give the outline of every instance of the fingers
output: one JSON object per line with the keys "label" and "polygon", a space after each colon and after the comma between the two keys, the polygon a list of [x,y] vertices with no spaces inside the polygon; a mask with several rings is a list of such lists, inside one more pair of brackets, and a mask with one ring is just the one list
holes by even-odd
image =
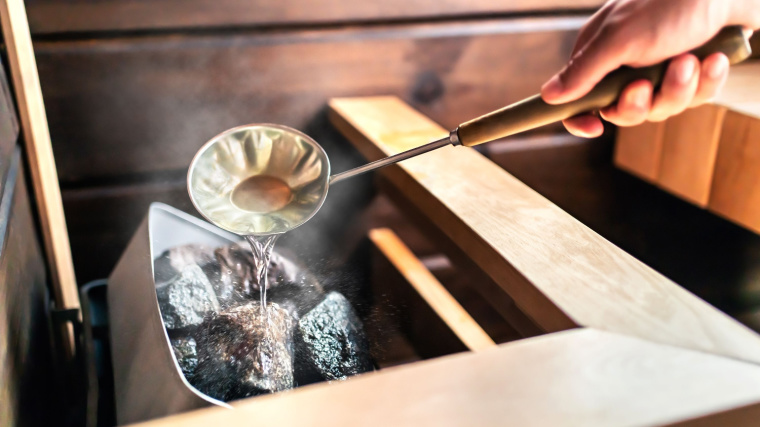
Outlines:
{"label": "fingers", "polygon": [[620,66],[625,54],[623,50],[612,48],[619,45],[616,34],[607,34],[602,28],[575,56],[562,71],[549,80],[541,89],[542,98],[549,104],[558,104],[568,102],[581,97],[587,93],[607,74]]}
{"label": "fingers", "polygon": [[[652,83],[644,79],[632,83],[624,90],[617,104],[600,112],[604,119],[619,126],[633,126],[643,123],[648,117],[651,104],[653,89]],[[600,119],[591,115],[584,115],[565,120],[563,123],[570,133],[576,136],[590,138],[600,136],[603,132],[603,125]]]}
{"label": "fingers", "polygon": [[579,137],[589,138],[593,138],[601,136],[604,130],[604,127],[601,120],[597,117],[592,115],[581,115],[583,116],[578,116],[562,121],[567,130],[572,134]]}
{"label": "fingers", "polygon": [[[709,56],[701,63],[691,54],[682,55],[672,60],[668,68],[659,92],[653,96],[653,84],[646,80],[635,81],[626,87],[616,104],[599,111],[602,119],[619,126],[635,126],[647,121],[662,121],[689,108],[703,104],[714,98],[725,83],[729,69],[729,61],[725,55],[720,53]],[[600,119],[591,115],[584,115],[568,119],[563,122],[570,133],[582,137],[598,137],[603,131],[603,125]]]}
{"label": "fingers", "polygon": [[616,105],[604,109],[600,112],[602,117],[606,120],[619,126],[633,126],[638,125],[646,121],[650,113],[653,93],[653,87],[652,83],[646,80],[640,80],[632,83],[623,91]]}
{"label": "fingers", "polygon": [[571,54],[571,57],[575,56],[580,50],[582,50],[591,39],[597,33],[609,14],[614,9],[615,3],[611,1],[604,4],[597,12],[593,14],[580,30]]}
{"label": "fingers", "polygon": [[706,58],[703,62],[701,67],[699,83],[696,94],[689,107],[698,106],[708,102],[715,98],[724,85],[728,77],[729,69],[729,60],[723,53],[716,53]]}
{"label": "fingers", "polygon": [[696,94],[699,83],[700,73],[700,64],[697,58],[691,54],[684,54],[673,59],[669,65],[662,83],[659,93],[655,96],[649,116],[650,121],[658,122],[666,119],[685,110],[690,105]]}

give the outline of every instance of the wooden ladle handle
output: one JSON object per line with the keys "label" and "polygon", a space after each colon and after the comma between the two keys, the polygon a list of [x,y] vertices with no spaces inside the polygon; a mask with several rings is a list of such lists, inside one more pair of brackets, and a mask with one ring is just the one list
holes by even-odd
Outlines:
{"label": "wooden ladle handle", "polygon": [[[581,114],[597,110],[614,104],[625,87],[636,80],[645,79],[651,81],[656,89],[660,85],[670,60],[649,67],[635,68],[624,66],[610,73],[582,98],[565,104],[552,105],[543,101],[539,94],[459,125],[456,132],[461,144],[467,146],[473,146],[563,120]],[[749,40],[743,28],[738,25],[725,28],[709,41],[692,52],[701,60],[714,53],[721,52],[727,55],[731,64],[742,62],[751,55]]]}

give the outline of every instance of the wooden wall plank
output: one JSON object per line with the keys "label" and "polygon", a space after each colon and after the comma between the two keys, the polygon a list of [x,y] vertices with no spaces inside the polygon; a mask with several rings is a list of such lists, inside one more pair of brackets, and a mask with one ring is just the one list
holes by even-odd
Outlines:
{"label": "wooden wall plank", "polygon": [[233,404],[236,410],[206,409],[139,424],[146,427],[241,426],[261,423],[283,425],[338,426],[403,426],[426,425],[464,426],[585,426],[662,425],[689,420],[694,421],[718,412],[711,425],[755,426],[757,419],[731,417],[735,409],[760,403],[760,367],[728,359],[594,330],[583,329],[509,343],[484,353],[466,353],[364,375],[345,382],[301,388],[288,393],[258,397]]}
{"label": "wooden wall plank", "polygon": [[52,358],[50,328],[47,273],[44,256],[38,237],[22,166],[21,149],[15,149],[10,156],[11,164],[4,190],[0,192],[0,425],[6,426],[25,425],[48,425],[55,422],[53,414],[60,414],[63,408],[59,387]]}
{"label": "wooden wall plank", "polygon": [[723,118],[726,112],[725,108],[713,105],[703,105],[668,119],[665,125],[659,171],[657,179],[658,185],[679,196],[701,207],[706,207],[710,196],[710,191],[722,126]]}
{"label": "wooden wall plank", "polygon": [[314,121],[329,97],[380,94],[396,94],[445,124],[451,126],[534,93],[546,79],[563,65],[583,18],[557,17],[408,25],[293,32],[238,33],[230,35],[155,36],[89,41],[40,42],[35,45],[60,179],[67,182],[169,170],[185,170],[197,149],[212,136],[230,127],[253,122],[276,122],[314,133]]}
{"label": "wooden wall plank", "polygon": [[27,0],[32,31],[37,34],[72,32],[155,30],[163,29],[269,25],[318,24],[363,21],[381,21],[454,17],[462,15],[488,15],[551,11],[558,10],[589,11],[601,5],[603,0],[514,0],[510,1],[490,0],[390,0],[375,2],[360,2],[348,0],[291,0],[273,1],[257,0],[253,1],[237,0],[110,0],[93,2],[88,0]]}
{"label": "wooden wall plank", "polygon": [[731,111],[726,115],[715,169],[715,173],[709,205],[710,210],[719,214],[760,234],[760,119]]}
{"label": "wooden wall plank", "polygon": [[[382,171],[396,187],[403,191],[485,271],[512,297],[523,311],[545,330],[556,331],[582,325],[635,336],[655,341],[753,361],[760,362],[760,336],[746,328],[632,257],[598,235],[473,150],[463,147],[446,147]],[[332,121],[371,161],[445,136],[447,131],[394,97],[334,99],[330,104]]]}

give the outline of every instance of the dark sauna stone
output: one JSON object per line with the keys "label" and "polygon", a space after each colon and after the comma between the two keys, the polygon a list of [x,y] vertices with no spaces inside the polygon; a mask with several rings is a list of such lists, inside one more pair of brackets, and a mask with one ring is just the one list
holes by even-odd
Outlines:
{"label": "dark sauna stone", "polygon": [[268,330],[266,316],[262,316],[260,303],[253,302],[248,304],[232,308],[219,313],[209,315],[195,333],[198,347],[198,365],[195,373],[193,385],[202,392],[217,399],[227,401],[250,396],[286,390],[293,387],[293,323],[287,312],[275,304],[268,305]]}
{"label": "dark sauna stone", "polygon": [[154,262],[155,282],[158,284],[166,282],[174,278],[184,267],[195,264],[201,267],[208,276],[214,266],[215,261],[213,249],[203,245],[189,244],[187,245],[177,246],[163,252]]}
{"label": "dark sauna stone", "polygon": [[[260,288],[256,279],[253,255],[246,241],[242,243],[227,245],[216,249],[214,253],[217,263],[216,274],[209,277],[222,307],[226,308],[243,303],[251,299],[259,299]],[[304,270],[277,252],[273,252],[270,259],[268,274],[268,288],[271,296],[271,291],[284,284],[290,287],[277,294],[298,294],[294,288],[305,289],[305,294],[309,295],[312,284],[319,283],[309,274],[303,273]],[[293,307],[301,305],[299,301],[282,299],[277,301],[292,314],[296,314]],[[321,296],[321,287],[318,288]]]}
{"label": "dark sauna stone", "polygon": [[198,363],[196,341],[191,337],[183,337],[181,338],[171,339],[171,345],[181,370],[188,381],[192,381]]}
{"label": "dark sauna stone", "polygon": [[[363,329],[363,325],[347,299],[341,294],[337,292],[330,292],[323,301],[310,311],[298,322],[297,335],[297,359],[299,372],[318,372],[324,380],[341,380],[353,375],[373,370],[373,363],[370,355],[369,344]],[[313,382],[307,379],[303,382]]]}
{"label": "dark sauna stone", "polygon": [[232,244],[217,248],[214,252],[215,258],[218,264],[219,271],[219,275],[214,282],[214,287],[220,300],[225,307],[229,306],[237,302],[241,302],[253,296],[254,287],[257,289],[258,285],[255,281],[254,261],[253,256],[250,250],[237,244]]}
{"label": "dark sauna stone", "polygon": [[272,261],[269,267],[270,283],[277,283],[267,291],[267,300],[279,304],[281,308],[286,309],[295,320],[299,319],[323,300],[325,293],[324,289],[317,278],[304,267],[297,265],[289,259],[279,254],[273,254]]}
{"label": "dark sauna stone", "polygon": [[167,329],[180,329],[200,325],[205,315],[219,310],[219,304],[209,280],[198,265],[193,264],[185,267],[169,282],[156,288],[157,295],[161,314]]}

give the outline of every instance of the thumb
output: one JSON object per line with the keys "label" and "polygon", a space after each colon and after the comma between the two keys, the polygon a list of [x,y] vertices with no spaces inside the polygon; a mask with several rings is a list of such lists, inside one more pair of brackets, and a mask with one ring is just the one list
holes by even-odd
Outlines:
{"label": "thumb", "polygon": [[602,29],[572,58],[565,68],[549,80],[541,89],[541,96],[549,104],[559,104],[569,102],[577,99],[585,95],[601,80],[609,73],[622,65],[625,58],[624,44],[617,43],[617,37]]}

